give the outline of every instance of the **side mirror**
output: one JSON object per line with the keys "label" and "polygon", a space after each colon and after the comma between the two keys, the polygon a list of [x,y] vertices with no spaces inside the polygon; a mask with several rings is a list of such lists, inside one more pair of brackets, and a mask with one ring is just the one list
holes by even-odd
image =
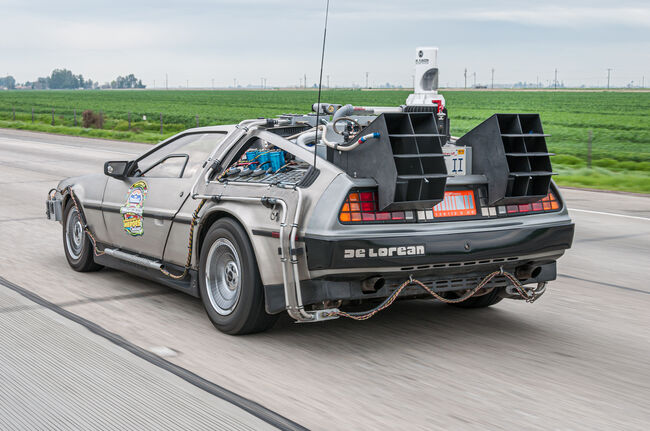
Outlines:
{"label": "side mirror", "polygon": [[105,175],[120,179],[127,177],[128,173],[131,163],[128,161],[107,161],[104,165],[104,173]]}

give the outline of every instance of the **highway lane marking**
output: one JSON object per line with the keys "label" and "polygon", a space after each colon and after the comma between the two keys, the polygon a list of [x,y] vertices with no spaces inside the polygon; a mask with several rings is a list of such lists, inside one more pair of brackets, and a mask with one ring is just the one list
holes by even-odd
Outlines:
{"label": "highway lane marking", "polygon": [[573,211],[589,213],[602,215],[606,215],[626,218],[643,220],[648,221],[650,221],[650,218],[637,216],[632,216],[620,214],[604,212],[589,210],[570,208],[569,211]]}
{"label": "highway lane marking", "polygon": [[641,290],[641,289],[632,288],[604,282],[597,281],[569,275],[565,274],[558,274],[559,277],[567,278],[577,280],[583,281],[591,283],[620,289],[627,290],[639,293],[650,294],[650,291]]}

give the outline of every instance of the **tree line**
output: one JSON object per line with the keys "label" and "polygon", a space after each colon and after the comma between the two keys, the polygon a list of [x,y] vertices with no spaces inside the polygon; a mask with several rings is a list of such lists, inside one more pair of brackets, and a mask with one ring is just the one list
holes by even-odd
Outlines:
{"label": "tree line", "polygon": [[141,79],[136,78],[133,73],[125,76],[119,76],[114,80],[109,83],[100,84],[99,82],[84,78],[82,74],[76,75],[71,71],[66,69],[55,69],[50,76],[37,78],[35,81],[28,81],[21,85],[17,84],[15,80],[11,75],[0,79],[0,88],[13,89],[17,87],[35,89],[87,89],[110,88],[119,89],[146,88]]}

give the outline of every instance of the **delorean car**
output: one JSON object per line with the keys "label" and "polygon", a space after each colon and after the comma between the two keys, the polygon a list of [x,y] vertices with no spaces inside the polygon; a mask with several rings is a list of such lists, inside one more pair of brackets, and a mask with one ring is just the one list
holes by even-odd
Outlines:
{"label": "delorean car", "polygon": [[435,48],[416,49],[416,88],[405,104],[394,108],[316,103],[309,114],[289,114],[267,119],[246,120],[236,125],[189,129],[166,140],[134,160],[106,161],[103,173],[64,179],[47,197],[48,218],[62,222],[65,257],[75,271],[95,271],[105,266],[147,277],[200,298],[214,327],[230,335],[257,332],[270,328],[283,311],[299,322],[313,322],[353,315],[349,307],[372,309],[388,299],[429,298],[429,290],[465,308],[489,307],[505,298],[539,297],[556,275],[556,261],[571,246],[575,228],[555,184],[545,134],[538,114],[495,114],[461,137],[451,137],[444,97],[436,91],[438,73]]}

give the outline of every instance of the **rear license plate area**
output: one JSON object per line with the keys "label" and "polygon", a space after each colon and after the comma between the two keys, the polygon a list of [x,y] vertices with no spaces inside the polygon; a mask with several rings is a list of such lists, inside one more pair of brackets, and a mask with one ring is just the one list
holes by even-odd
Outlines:
{"label": "rear license plate area", "polygon": [[460,190],[458,191],[446,191],[443,200],[433,207],[433,212],[434,218],[453,217],[475,216],[477,213],[475,198],[473,190]]}

